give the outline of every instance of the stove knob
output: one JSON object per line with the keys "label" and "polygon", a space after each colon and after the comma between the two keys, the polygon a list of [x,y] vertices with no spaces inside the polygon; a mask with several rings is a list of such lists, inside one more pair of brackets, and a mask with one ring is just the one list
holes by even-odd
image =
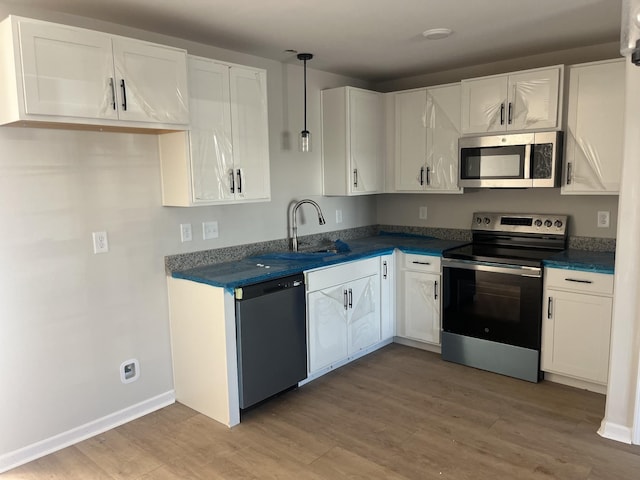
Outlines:
{"label": "stove knob", "polygon": [[476,220],[475,218],[477,224],[481,224],[482,222],[482,218],[478,216],[477,218],[476,216]]}
{"label": "stove knob", "polygon": [[552,221],[547,219],[544,223],[545,227],[551,227],[553,225]]}
{"label": "stove knob", "polygon": [[554,227],[561,228],[563,226],[563,222],[560,220],[556,220],[554,224],[556,226]]}
{"label": "stove knob", "polygon": [[491,221],[489,217],[484,217],[484,222],[486,225],[490,224]]}
{"label": "stove knob", "polygon": [[543,222],[542,221],[541,219],[536,219],[535,222],[534,221],[536,227],[541,227]]}

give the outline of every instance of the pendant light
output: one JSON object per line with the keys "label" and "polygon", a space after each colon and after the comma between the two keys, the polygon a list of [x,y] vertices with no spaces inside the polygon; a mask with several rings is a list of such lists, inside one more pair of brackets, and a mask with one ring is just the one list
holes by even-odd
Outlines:
{"label": "pendant light", "polygon": [[307,53],[299,53],[297,56],[298,60],[304,61],[304,128],[300,134],[300,150],[303,152],[309,152],[311,149],[311,135],[307,128],[307,61],[313,59],[313,54]]}

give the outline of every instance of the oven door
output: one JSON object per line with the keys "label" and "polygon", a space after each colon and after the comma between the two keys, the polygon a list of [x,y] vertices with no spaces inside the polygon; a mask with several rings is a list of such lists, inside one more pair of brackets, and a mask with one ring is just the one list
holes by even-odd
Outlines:
{"label": "oven door", "polygon": [[540,350],[541,334],[542,284],[541,268],[533,267],[515,266],[444,258],[443,263],[443,331],[536,350]]}

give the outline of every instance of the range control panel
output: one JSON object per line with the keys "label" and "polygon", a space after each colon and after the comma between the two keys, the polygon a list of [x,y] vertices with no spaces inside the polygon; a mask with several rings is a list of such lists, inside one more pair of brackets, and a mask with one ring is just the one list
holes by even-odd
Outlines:
{"label": "range control panel", "polygon": [[546,214],[520,214],[477,212],[473,214],[472,229],[474,231],[507,232],[512,233],[535,234],[541,234],[566,235],[568,215]]}

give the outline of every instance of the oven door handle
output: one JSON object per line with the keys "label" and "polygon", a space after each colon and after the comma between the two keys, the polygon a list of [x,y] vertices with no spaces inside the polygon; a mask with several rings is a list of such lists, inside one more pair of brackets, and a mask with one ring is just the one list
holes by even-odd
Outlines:
{"label": "oven door handle", "polygon": [[542,270],[540,267],[536,267],[513,265],[507,265],[484,262],[452,259],[444,258],[442,261],[443,268],[454,268],[468,270],[480,271],[493,273],[497,273],[527,277],[538,278],[542,277]]}

